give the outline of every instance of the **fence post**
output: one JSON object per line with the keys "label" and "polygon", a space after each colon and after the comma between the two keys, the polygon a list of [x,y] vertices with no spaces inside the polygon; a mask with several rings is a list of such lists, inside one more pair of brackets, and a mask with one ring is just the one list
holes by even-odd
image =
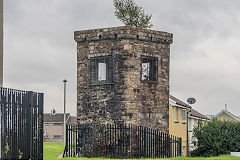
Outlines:
{"label": "fence post", "polygon": [[28,137],[29,153],[29,158],[32,159],[32,145],[33,141],[32,132],[33,128],[32,119],[33,103],[33,93],[32,91],[28,91],[27,94],[28,100],[27,115],[27,119],[28,127],[31,127],[29,128],[28,129],[28,135],[29,133]]}
{"label": "fence post", "polygon": [[38,153],[37,157],[40,159],[43,159],[43,126],[44,116],[43,112],[44,106],[44,95],[43,93],[39,93],[39,103],[38,110],[39,108],[38,114],[39,114],[37,122],[38,121],[39,122],[38,126],[39,124],[38,129],[40,130],[38,134],[40,134],[40,144],[38,141],[39,145],[38,143],[39,148],[38,146],[38,150],[37,154]]}
{"label": "fence post", "polygon": [[67,139],[68,135],[68,125],[66,125],[66,131],[65,129],[66,134],[64,135],[66,135],[65,140],[64,153],[64,157],[67,157],[68,149],[68,145],[67,147],[68,143],[68,137]]}
{"label": "fence post", "polygon": [[178,138],[178,156],[181,156],[182,150],[181,152],[182,148],[182,139],[180,138]]}
{"label": "fence post", "polygon": [[0,97],[1,95],[0,100],[0,159],[3,158],[2,155],[2,136],[3,138],[2,133],[3,126],[2,123],[2,116],[3,118],[2,114],[2,110],[4,107],[2,100],[3,102],[3,94],[2,96],[3,92],[3,88],[1,86],[1,90]]}
{"label": "fence post", "polygon": [[144,159],[146,156],[146,140],[147,142],[146,137],[147,139],[146,134],[146,127],[144,127]]}
{"label": "fence post", "polygon": [[3,88],[1,86],[1,90],[0,97],[1,95],[0,99],[0,159],[4,157],[1,156],[2,154],[2,126],[3,128],[2,123],[2,107],[3,109],[2,100],[3,100],[2,97],[2,92]]}

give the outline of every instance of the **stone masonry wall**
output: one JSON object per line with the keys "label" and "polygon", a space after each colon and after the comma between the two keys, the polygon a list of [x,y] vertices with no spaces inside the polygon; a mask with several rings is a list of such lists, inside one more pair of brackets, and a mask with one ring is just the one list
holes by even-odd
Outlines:
{"label": "stone masonry wall", "polygon": [[[100,29],[77,31],[74,34],[74,38],[77,43],[77,114],[80,119],[80,123],[129,123],[161,129],[163,131],[168,132],[169,128],[168,97],[169,99],[169,67],[170,45],[172,42],[172,34],[165,32],[141,29],[134,27],[125,26],[121,27],[107,28]],[[115,80],[114,84],[100,85],[88,85],[88,69],[89,57],[100,54],[105,54],[109,53],[114,55],[114,76]],[[158,59],[158,78],[157,83],[151,83],[141,82],[141,55],[157,57]]]}

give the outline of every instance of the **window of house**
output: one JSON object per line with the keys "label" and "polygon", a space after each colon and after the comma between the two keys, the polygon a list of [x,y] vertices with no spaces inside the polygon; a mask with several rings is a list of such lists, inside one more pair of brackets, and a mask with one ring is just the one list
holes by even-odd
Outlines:
{"label": "window of house", "polygon": [[56,125],[63,125],[63,123],[53,123],[54,127]]}
{"label": "window of house", "polygon": [[182,123],[186,123],[186,110],[184,109],[182,109]]}
{"label": "window of house", "polygon": [[50,124],[48,123],[44,123],[44,126],[50,126]]}
{"label": "window of house", "polygon": [[150,57],[142,56],[141,74],[141,80],[145,82],[157,82],[157,66],[158,58],[156,57]]}
{"label": "window of house", "polygon": [[174,121],[177,122],[178,122],[178,108],[176,107],[174,107]]}
{"label": "window of house", "polygon": [[113,74],[114,76],[113,67],[113,56],[111,55],[109,56],[94,57],[90,58],[89,71],[89,84],[95,85],[100,84],[108,84],[113,83]]}
{"label": "window of house", "polygon": [[188,127],[190,131],[192,129],[191,124],[191,119],[188,119]]}
{"label": "window of house", "polygon": [[62,139],[64,137],[61,135],[54,135],[54,139]]}

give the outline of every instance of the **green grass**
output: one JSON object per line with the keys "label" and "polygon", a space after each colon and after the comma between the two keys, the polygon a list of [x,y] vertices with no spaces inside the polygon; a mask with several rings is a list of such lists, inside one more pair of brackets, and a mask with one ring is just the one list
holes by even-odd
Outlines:
{"label": "green grass", "polygon": [[[46,159],[49,160],[61,160],[56,157],[61,154],[63,151],[64,146],[63,143],[48,142],[44,142],[44,147],[43,145],[44,151],[44,160]],[[227,155],[223,155],[225,156],[213,157],[204,158],[202,157],[198,158],[184,157],[175,158],[174,160],[240,160],[240,158],[238,157],[234,157]],[[117,160],[119,159],[115,159],[99,158],[74,158],[70,157],[72,158],[65,158],[62,160],[72,160],[70,159],[85,160]],[[173,158],[168,158],[166,159],[157,159],[159,160],[173,160]],[[148,160],[156,160],[156,159],[152,159],[148,158],[150,159],[145,159]],[[130,160],[134,160],[132,159],[127,159]],[[139,160],[141,160],[140,158]]]}
{"label": "green grass", "polygon": [[63,143],[49,142],[44,142],[43,147],[43,158],[46,159],[57,159],[57,156],[61,154],[62,153],[64,148],[64,144]]}
{"label": "green grass", "polygon": [[[212,157],[204,158],[202,157],[198,158],[184,157],[174,158],[158,159],[145,159],[148,160],[239,160],[240,158],[238,157],[234,157],[226,155],[227,156]],[[102,160],[100,159],[105,160],[122,160],[120,159],[112,159],[96,158],[75,158],[73,159],[82,160]],[[126,159],[129,160],[144,160],[142,159]],[[65,158],[68,160],[72,159],[74,158]]]}

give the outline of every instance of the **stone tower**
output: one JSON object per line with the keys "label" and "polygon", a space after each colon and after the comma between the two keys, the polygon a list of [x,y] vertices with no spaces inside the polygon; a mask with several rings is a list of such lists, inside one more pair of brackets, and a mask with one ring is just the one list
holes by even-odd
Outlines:
{"label": "stone tower", "polygon": [[173,35],[169,33],[165,32],[143,29],[127,26],[118,27],[78,31],[74,32],[74,38],[77,43],[77,114],[81,123],[130,123],[138,125],[161,129],[163,131],[168,132],[169,120],[168,106],[169,92],[169,68],[170,46],[172,42]]}

